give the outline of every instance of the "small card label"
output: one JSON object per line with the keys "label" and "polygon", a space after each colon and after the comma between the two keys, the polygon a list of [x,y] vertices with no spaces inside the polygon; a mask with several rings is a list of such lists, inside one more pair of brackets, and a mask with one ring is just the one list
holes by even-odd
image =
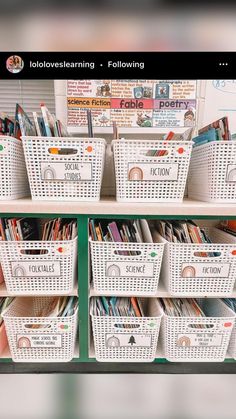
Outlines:
{"label": "small card label", "polygon": [[236,181],[236,165],[234,164],[229,164],[227,168],[226,181],[227,182],[231,183],[235,183]]}
{"label": "small card label", "polygon": [[121,333],[117,334],[106,334],[106,347],[110,348],[111,347],[150,347],[151,345],[151,335],[137,334],[124,334]]}
{"label": "small card label", "polygon": [[106,276],[109,277],[145,277],[145,278],[149,277],[153,277],[154,273],[154,263],[152,262],[122,262],[116,261],[112,262],[108,261],[110,262],[106,262]]}
{"label": "small card label", "polygon": [[221,334],[196,333],[198,334],[191,333],[193,334],[178,334],[177,341],[177,346],[182,347],[195,347],[193,346],[203,347],[220,346],[222,343],[223,335]]}
{"label": "small card label", "polygon": [[17,347],[20,348],[46,348],[44,347],[51,348],[61,348],[62,346],[62,342],[61,335],[49,334],[28,334],[24,335],[17,335]]}
{"label": "small card label", "polygon": [[44,162],[46,163],[41,163],[41,174],[42,180],[47,181],[58,181],[56,180],[65,181],[70,181],[74,182],[79,181],[92,181],[92,163],[68,162],[52,162],[48,163]]}
{"label": "small card label", "polygon": [[181,273],[181,277],[184,278],[203,277],[210,278],[214,277],[223,278],[228,278],[229,274],[230,266],[230,264],[226,263],[225,264],[219,263],[193,263],[189,262],[191,263],[184,263],[182,264]]}
{"label": "small card label", "polygon": [[128,163],[128,180],[131,181],[154,180],[153,181],[178,181],[178,163],[142,163],[136,162],[138,163]]}
{"label": "small card label", "polygon": [[53,277],[53,276],[57,277],[61,276],[61,268],[60,261],[45,260],[35,261],[36,260],[28,262],[28,261],[11,262],[11,266],[12,274],[13,277],[46,277],[48,276]]}

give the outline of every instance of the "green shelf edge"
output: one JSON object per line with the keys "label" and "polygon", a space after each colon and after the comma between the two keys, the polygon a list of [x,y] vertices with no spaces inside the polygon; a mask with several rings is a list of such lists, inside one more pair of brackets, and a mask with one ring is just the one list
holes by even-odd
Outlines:
{"label": "green shelf edge", "polygon": [[[97,358],[85,358],[83,359],[74,357],[70,362],[69,362],[65,364],[82,363],[98,363],[101,365],[107,363],[99,362],[95,359]],[[178,364],[182,363],[187,365],[189,362],[180,361],[179,363],[177,362],[172,363],[165,358],[154,358],[156,359],[152,362],[142,363],[139,364],[148,364],[150,365],[155,363],[168,364]],[[24,363],[17,362],[13,362],[11,358],[1,358],[0,363],[10,363],[16,365],[22,364]],[[236,361],[232,358],[227,358],[222,362],[220,362],[220,364],[229,363],[236,363]],[[133,363],[126,362],[122,362],[122,364],[132,365]],[[40,366],[41,364],[45,365],[48,363],[41,362],[36,363]],[[108,364],[114,364],[118,365],[120,363],[116,362],[111,362]],[[199,363],[197,362],[192,362],[197,365]],[[50,364],[54,364],[54,363],[54,362],[50,362]],[[210,364],[212,363],[210,362],[206,362],[206,363]],[[215,363],[215,361],[212,362],[213,363]],[[57,364],[57,362],[56,361],[55,364]]]}

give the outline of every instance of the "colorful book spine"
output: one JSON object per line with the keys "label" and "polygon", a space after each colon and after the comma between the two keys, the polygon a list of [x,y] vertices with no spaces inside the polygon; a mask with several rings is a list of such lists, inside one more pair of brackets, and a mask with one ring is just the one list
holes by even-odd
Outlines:
{"label": "colorful book spine", "polygon": [[40,106],[41,106],[41,110],[44,124],[46,133],[46,136],[51,137],[52,135],[51,129],[50,128],[48,116],[47,111],[47,109],[43,102]]}
{"label": "colorful book spine", "polygon": [[199,135],[194,138],[193,137],[194,147],[205,144],[212,141],[216,141],[217,140],[217,136],[216,129],[214,128],[212,128],[207,131]]}
{"label": "colorful book spine", "polygon": [[134,310],[135,314],[137,317],[141,317],[142,316],[138,306],[138,303],[136,297],[131,297],[131,303]]}
{"label": "colorful book spine", "polygon": [[116,242],[122,242],[122,239],[116,223],[117,222],[111,222],[113,223],[109,223],[108,228],[110,234],[113,241]]}

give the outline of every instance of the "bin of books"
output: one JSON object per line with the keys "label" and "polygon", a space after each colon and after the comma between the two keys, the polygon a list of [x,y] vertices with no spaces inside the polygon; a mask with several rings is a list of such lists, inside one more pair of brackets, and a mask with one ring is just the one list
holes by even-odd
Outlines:
{"label": "bin of books", "polygon": [[157,290],[164,247],[164,243],[153,243],[152,237],[146,220],[142,219],[140,220],[117,220],[109,223],[105,220],[90,220],[90,246],[93,280],[93,285],[96,292],[105,295],[113,294],[126,296],[131,295],[150,296],[156,294]]}
{"label": "bin of books", "polygon": [[36,233],[37,219],[23,218],[21,219],[1,219],[1,226],[4,222],[4,233],[10,234],[10,226],[14,226],[11,232],[13,236],[7,236],[9,240],[0,240],[0,258],[4,275],[7,290],[10,295],[56,295],[69,294],[73,291],[74,279],[76,274],[77,258],[77,230],[75,221],[65,222],[60,219],[53,219],[45,223],[43,230],[48,229],[52,233],[43,235],[41,241]]}
{"label": "bin of books", "polygon": [[[235,361],[236,359],[236,325],[234,325],[232,332],[228,349],[228,353],[229,357],[232,357]],[[232,299],[228,298],[227,299],[223,299],[224,303],[234,311],[235,314],[236,312],[236,299],[230,298]]]}
{"label": "bin of books", "polygon": [[229,308],[220,299],[201,299],[197,300],[191,299],[161,299],[161,303],[163,307],[164,311],[161,330],[161,340],[164,347],[165,355],[166,359],[173,362],[222,362],[226,358],[227,350],[231,334],[235,321],[235,313]]}
{"label": "bin of books", "polygon": [[181,135],[176,133],[171,139],[171,141],[163,140],[163,134],[156,134],[154,140],[142,139],[127,139],[113,140],[112,144],[113,146],[115,167],[116,179],[116,195],[117,201],[124,202],[181,202],[183,198],[185,189],[192,147],[192,143],[190,139],[191,130]]}
{"label": "bin of books", "polygon": [[33,137],[27,136],[22,138],[32,198],[34,200],[73,201],[98,201],[100,198],[100,193],[104,164],[106,143],[104,139],[98,138],[52,137]]}
{"label": "bin of books", "polygon": [[222,142],[215,141],[202,145],[200,145],[193,149],[189,173],[188,184],[188,194],[189,198],[195,199],[208,202],[221,203],[225,202],[232,203],[236,202],[236,150],[236,141]]}
{"label": "bin of books", "polygon": [[30,195],[30,192],[27,174],[24,156],[22,142],[15,138],[8,136],[0,136],[0,200],[10,200],[22,198]]}
{"label": "bin of books", "polygon": [[189,219],[185,221],[159,221],[154,224],[161,235],[161,240],[158,233],[154,234],[158,236],[158,241],[162,240],[165,244],[161,274],[161,278],[165,283],[170,294],[174,296],[212,296],[230,295],[234,287],[236,276],[236,245],[229,241],[227,233],[217,228],[201,228]]}
{"label": "bin of books", "polygon": [[152,362],[155,358],[156,351],[159,332],[162,314],[162,310],[157,299],[151,299],[142,302],[134,297],[129,298],[113,297],[92,297],[90,307],[90,312],[92,320],[92,326],[96,360],[102,362]]}
{"label": "bin of books", "polygon": [[68,362],[73,358],[77,327],[78,307],[78,299],[75,297],[34,297],[16,297],[3,314],[11,355],[14,362]]}
{"label": "bin of books", "polygon": [[[228,124],[226,117],[221,120],[217,121],[209,126],[204,128],[199,131],[200,135],[194,139],[195,143],[193,148],[188,179],[188,194],[189,198],[195,199],[208,202],[221,203],[236,203],[236,141],[230,141],[231,137],[227,129]],[[219,129],[212,126],[219,126]]]}

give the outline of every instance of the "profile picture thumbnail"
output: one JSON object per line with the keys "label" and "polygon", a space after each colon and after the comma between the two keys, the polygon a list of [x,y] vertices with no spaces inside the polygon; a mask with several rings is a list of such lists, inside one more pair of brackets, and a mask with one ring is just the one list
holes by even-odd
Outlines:
{"label": "profile picture thumbnail", "polygon": [[22,58],[20,56],[16,55],[13,55],[9,57],[6,62],[6,67],[9,72],[14,73],[19,73],[24,67],[24,62]]}

